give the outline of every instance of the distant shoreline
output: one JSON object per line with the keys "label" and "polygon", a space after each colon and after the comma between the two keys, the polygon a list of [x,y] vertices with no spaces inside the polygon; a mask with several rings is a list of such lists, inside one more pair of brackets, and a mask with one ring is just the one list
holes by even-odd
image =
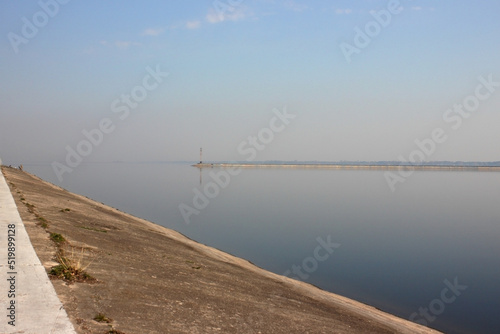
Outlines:
{"label": "distant shoreline", "polygon": [[418,165],[404,164],[338,164],[316,163],[241,163],[219,162],[215,162],[213,163],[200,163],[192,165],[193,167],[202,168],[278,168],[309,169],[326,169],[349,170],[403,170],[444,171],[487,171],[500,172],[500,165],[489,165],[459,164],[455,165],[441,164],[422,164]]}

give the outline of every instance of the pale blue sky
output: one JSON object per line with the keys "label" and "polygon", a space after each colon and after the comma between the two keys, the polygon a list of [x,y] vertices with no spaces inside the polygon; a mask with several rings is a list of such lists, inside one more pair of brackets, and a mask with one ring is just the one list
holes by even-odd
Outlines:
{"label": "pale blue sky", "polygon": [[[274,107],[298,116],[259,153],[256,160],[397,160],[400,155],[407,158],[417,147],[414,140],[428,138],[434,128],[442,128],[448,137],[427,160],[499,160],[500,87],[479,105],[478,109],[455,130],[443,118],[445,111],[472,94],[480,83],[477,77],[492,75],[494,81],[500,81],[500,5],[498,1],[400,0],[401,10],[372,38],[370,43],[347,61],[340,47],[343,42],[355,45],[356,27],[364,30],[367,23],[376,22],[372,13],[387,9],[391,1],[365,0],[333,1],[219,0],[229,6],[219,15],[212,1],[73,1],[59,5],[57,13],[40,24],[37,33],[13,48],[12,33],[23,38],[24,17],[32,23],[44,15],[38,1],[1,1],[0,6],[0,158],[7,164],[64,161],[68,145],[74,148],[85,138],[81,131],[95,129],[103,118],[110,118],[115,127],[84,160],[88,161],[197,160],[199,147],[203,146],[206,160],[243,160],[237,148],[240,143],[269,124]],[[146,67],[170,73],[123,121],[112,111],[111,104],[123,94],[130,94],[148,73]],[[57,0],[41,0],[53,4]]]}

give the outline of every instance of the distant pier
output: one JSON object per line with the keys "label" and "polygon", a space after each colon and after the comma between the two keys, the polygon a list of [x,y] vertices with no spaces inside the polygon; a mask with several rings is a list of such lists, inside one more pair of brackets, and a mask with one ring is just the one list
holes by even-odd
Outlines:
{"label": "distant pier", "polygon": [[487,171],[500,172],[500,166],[486,166],[464,165],[407,165],[385,164],[358,164],[313,164],[309,163],[305,164],[296,163],[298,164],[286,163],[281,164],[273,163],[241,163],[218,162],[214,163],[198,163],[191,166],[202,169],[203,168],[269,168],[292,169],[325,169],[348,170],[401,170],[446,171]]}

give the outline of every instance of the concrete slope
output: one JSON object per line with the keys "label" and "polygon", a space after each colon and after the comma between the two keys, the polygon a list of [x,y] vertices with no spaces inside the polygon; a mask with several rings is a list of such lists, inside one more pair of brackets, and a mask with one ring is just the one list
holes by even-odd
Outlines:
{"label": "concrete slope", "polygon": [[33,248],[8,186],[2,173],[0,171],[0,296],[0,310],[0,333],[46,334],[71,334],[75,332],[47,274]]}

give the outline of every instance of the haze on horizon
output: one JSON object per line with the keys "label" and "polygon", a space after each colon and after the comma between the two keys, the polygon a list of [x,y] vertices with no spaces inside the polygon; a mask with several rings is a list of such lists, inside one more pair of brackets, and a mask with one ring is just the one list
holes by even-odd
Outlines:
{"label": "haze on horizon", "polygon": [[[443,140],[426,160],[499,161],[500,125],[500,3],[493,1],[368,0],[350,1],[249,0],[233,1],[149,1],[145,2],[40,0],[27,2],[7,1],[0,3],[0,55],[1,59],[0,100],[0,157],[5,164],[64,161],[68,146],[74,149],[85,137],[84,133],[100,127],[107,130],[85,158],[86,162],[113,161],[197,160],[202,145],[205,160],[245,160],[238,146],[268,126],[277,109],[297,116],[256,154],[255,160],[373,161],[406,159],[417,147],[415,140],[431,139],[434,129],[441,129]],[[454,107],[468,102],[470,111]],[[142,98],[130,101],[132,92]]]}

